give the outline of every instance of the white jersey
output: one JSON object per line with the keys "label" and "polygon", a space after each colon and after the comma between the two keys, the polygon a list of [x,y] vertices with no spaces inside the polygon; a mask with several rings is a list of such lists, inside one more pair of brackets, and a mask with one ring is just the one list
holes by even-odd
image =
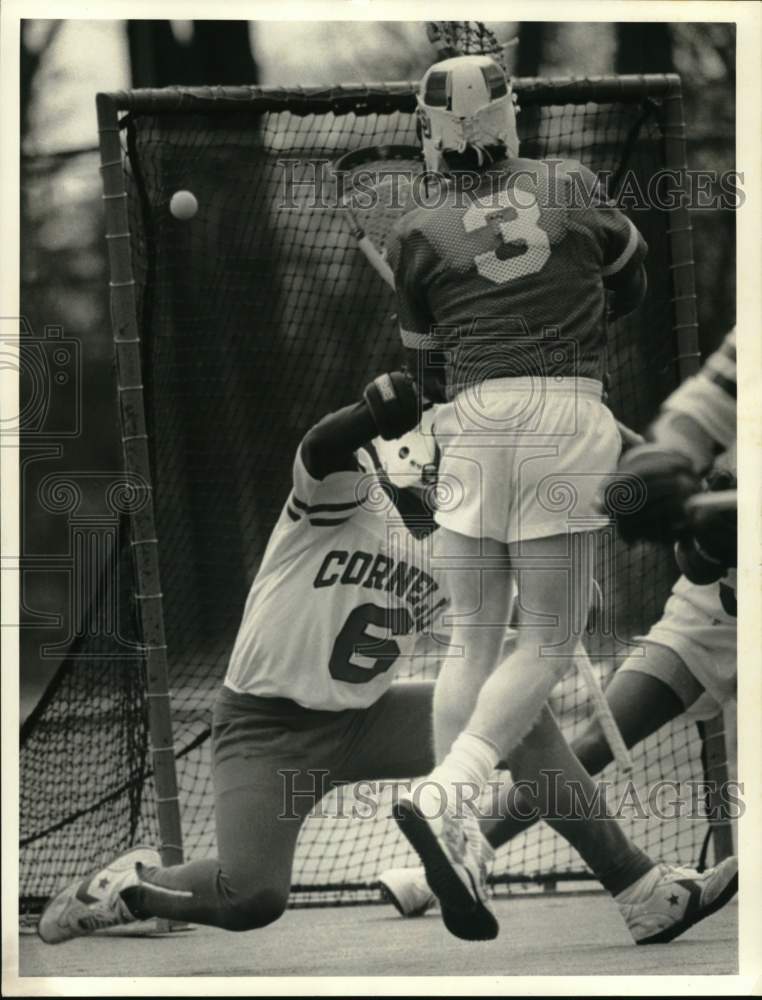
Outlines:
{"label": "white jersey", "polygon": [[401,664],[411,665],[419,635],[427,632],[449,602],[428,569],[429,539],[416,540],[373,477],[358,470],[333,473],[320,480],[311,477],[298,450],[293,469],[293,489],[270,538],[260,569],[249,593],[225,681],[226,686],[239,693],[287,698],[316,711],[370,707],[387,689]]}
{"label": "white jersey", "polygon": [[668,397],[662,408],[664,412],[685,414],[701,426],[710,437],[725,449],[735,445],[736,437],[736,407],[737,385],[736,332],[734,328],[725,337],[719,348],[706,360],[699,373],[687,379]]}
{"label": "white jersey", "polygon": [[[737,377],[736,332],[734,328],[724,338],[719,348],[708,357],[698,374],[687,379],[670,395],[663,405],[662,410],[665,414],[686,415],[702,427],[707,434],[725,450],[714,461],[714,471],[725,470],[737,475]],[[737,570],[732,568],[720,583],[720,593],[723,606],[731,615],[735,615]]]}

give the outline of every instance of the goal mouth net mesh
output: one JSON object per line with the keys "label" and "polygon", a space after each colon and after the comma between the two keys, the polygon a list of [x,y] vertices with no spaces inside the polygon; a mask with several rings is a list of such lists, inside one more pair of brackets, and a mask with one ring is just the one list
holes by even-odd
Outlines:
{"label": "goal mouth net mesh", "polygon": [[[326,413],[355,400],[369,379],[400,364],[394,297],[365,260],[332,203],[324,166],[352,148],[417,142],[412,84],[320,90],[174,90],[116,95],[127,185],[148,429],[185,857],[204,857],[216,850],[210,758],[210,705],[223,678],[247,593],[290,486],[292,456],[305,430]],[[21,896],[31,907],[60,886],[132,843],[159,843],[147,728],[144,666],[134,644],[139,633],[126,512],[117,567],[104,567],[102,586],[118,588],[116,628],[83,627],[65,663],[23,729],[21,755]],[[579,160],[619,188],[626,181],[642,192],[666,164],[664,103],[657,89],[611,81],[518,81],[522,156]],[[647,301],[632,318],[612,326],[609,345],[610,405],[620,421],[641,430],[678,379],[668,212],[640,204],[632,215],[649,244]],[[294,900],[367,898],[380,871],[416,861],[382,803],[372,819],[341,818],[351,792],[343,792],[343,808],[332,794],[302,828],[293,871]],[[674,576],[669,554],[646,545],[628,549],[610,538],[611,551],[601,552],[598,573],[603,598],[589,629],[588,646],[603,681],[621,661],[627,642],[658,620]],[[696,724],[682,719],[660,730],[634,750],[634,785],[644,798],[658,780],[695,781],[703,779],[702,742]],[[590,877],[577,854],[542,823],[501,849],[494,869],[497,880],[548,881]],[[624,806],[623,823],[638,844],[662,861],[696,863],[709,830],[706,818],[645,818]],[[592,709],[583,682],[574,674],[557,688],[552,702],[566,735],[575,736],[587,725]],[[170,197],[180,189],[194,192],[200,209],[186,222],[169,213]],[[608,800],[616,805],[628,789],[612,770],[601,777],[615,782]]]}

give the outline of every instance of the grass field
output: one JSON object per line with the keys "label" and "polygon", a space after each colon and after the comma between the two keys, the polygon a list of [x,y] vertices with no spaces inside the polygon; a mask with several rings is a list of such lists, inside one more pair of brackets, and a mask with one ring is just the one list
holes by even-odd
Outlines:
{"label": "grass field", "polygon": [[486,943],[464,943],[449,935],[436,912],[411,920],[402,920],[391,907],[377,905],[289,910],[278,923],[243,935],[203,928],[161,937],[92,937],[57,946],[45,946],[36,936],[24,935],[20,941],[20,975],[25,976],[386,976],[627,975],[704,975],[737,973],[737,906],[735,901],[670,944],[641,947],[634,946],[613,902],[602,893],[576,895],[562,893],[498,899],[495,904],[502,928],[498,940]]}

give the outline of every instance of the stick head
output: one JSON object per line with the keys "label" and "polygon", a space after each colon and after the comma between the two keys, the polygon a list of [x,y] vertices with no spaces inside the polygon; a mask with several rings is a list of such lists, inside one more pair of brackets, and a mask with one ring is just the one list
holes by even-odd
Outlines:
{"label": "stick head", "polygon": [[333,167],[341,193],[342,211],[355,239],[368,238],[380,254],[384,253],[389,235],[396,220],[421,200],[423,163],[419,147],[406,145],[364,147],[350,151],[336,160]]}

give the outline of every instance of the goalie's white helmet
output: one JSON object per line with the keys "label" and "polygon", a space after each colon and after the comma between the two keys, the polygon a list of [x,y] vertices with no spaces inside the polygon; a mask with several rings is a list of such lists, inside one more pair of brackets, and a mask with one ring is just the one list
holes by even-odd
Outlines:
{"label": "goalie's white helmet", "polygon": [[433,434],[434,406],[424,412],[418,426],[398,439],[388,441],[378,437],[372,441],[372,450],[375,451],[376,459],[366,449],[362,449],[356,454],[363,471],[371,472],[380,468],[394,485],[403,488],[421,488],[435,483],[438,460],[438,450]]}
{"label": "goalie's white helmet", "polygon": [[443,165],[442,152],[447,151],[462,153],[470,146],[476,150],[481,165],[484,159],[484,147],[504,144],[508,156],[517,157],[519,148],[514,101],[511,86],[503,70],[495,60],[486,55],[468,55],[448,59],[435,64],[424,75],[417,97],[419,119],[424,157],[428,171],[441,172]]}

